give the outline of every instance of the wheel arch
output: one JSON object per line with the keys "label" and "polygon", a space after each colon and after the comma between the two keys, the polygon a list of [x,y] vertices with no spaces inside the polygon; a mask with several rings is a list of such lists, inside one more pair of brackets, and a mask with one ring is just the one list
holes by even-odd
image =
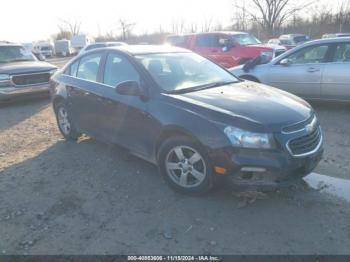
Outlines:
{"label": "wheel arch", "polygon": [[180,136],[189,138],[198,143],[201,145],[203,145],[199,139],[193,134],[190,131],[178,126],[166,126],[161,132],[158,139],[157,139],[155,147],[155,155],[157,160],[158,158],[158,156],[159,150],[164,141],[172,137],[178,136],[179,137]]}
{"label": "wheel arch", "polygon": [[53,97],[52,102],[54,109],[56,109],[56,105],[61,102],[65,100],[65,99],[64,97],[60,95],[55,95],[57,96]]}

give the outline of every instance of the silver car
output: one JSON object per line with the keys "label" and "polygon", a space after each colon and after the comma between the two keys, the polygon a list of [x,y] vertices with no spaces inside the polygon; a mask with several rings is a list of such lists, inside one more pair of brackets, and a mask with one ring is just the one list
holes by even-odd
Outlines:
{"label": "silver car", "polygon": [[307,99],[336,100],[341,100],[350,101],[350,37],[343,38],[323,39],[309,42],[290,50],[265,64],[260,64],[264,59],[259,57],[243,66],[231,68],[230,71],[237,76],[243,79],[259,82],[279,88]]}

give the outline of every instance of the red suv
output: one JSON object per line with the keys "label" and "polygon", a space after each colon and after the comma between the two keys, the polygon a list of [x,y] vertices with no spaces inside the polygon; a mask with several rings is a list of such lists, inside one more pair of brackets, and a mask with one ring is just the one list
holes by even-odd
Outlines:
{"label": "red suv", "polygon": [[223,66],[229,68],[239,65],[244,64],[248,61],[255,58],[261,54],[267,56],[270,60],[286,51],[286,48],[282,46],[266,45],[262,44],[259,40],[249,33],[241,32],[214,32],[210,33],[204,33],[181,35],[172,35],[167,37],[166,43],[191,50],[201,55],[206,57]]}

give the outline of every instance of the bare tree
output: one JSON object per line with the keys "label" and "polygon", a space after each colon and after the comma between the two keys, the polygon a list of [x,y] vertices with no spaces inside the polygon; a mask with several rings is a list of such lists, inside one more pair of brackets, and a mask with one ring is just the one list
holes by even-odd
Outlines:
{"label": "bare tree", "polygon": [[203,20],[201,30],[203,32],[210,32],[212,27],[213,18],[212,16],[210,17],[205,17]]}
{"label": "bare tree", "polygon": [[59,25],[58,26],[61,32],[66,31],[70,32],[71,36],[78,35],[80,34],[81,26],[81,22],[77,21],[73,21],[69,20],[61,19],[61,24]]}
{"label": "bare tree", "polygon": [[132,30],[136,24],[134,23],[128,22],[127,20],[123,19],[119,19],[119,29],[121,30],[122,34],[122,40],[125,41],[131,34]]}
{"label": "bare tree", "polygon": [[233,23],[232,28],[239,31],[247,31],[248,29],[248,13],[246,7],[246,3],[243,1],[240,6],[240,8],[235,8],[235,10],[233,18],[232,17]]}
{"label": "bare tree", "polygon": [[65,30],[61,28],[60,28],[59,32],[53,35],[52,36],[53,39],[55,40],[70,39],[71,39],[72,35],[71,36],[71,32]]}
{"label": "bare tree", "polygon": [[188,26],[189,27],[185,30],[191,33],[196,33],[198,30],[198,24],[194,22],[193,22]]}
{"label": "bare tree", "polygon": [[172,21],[172,33],[175,34],[181,34],[185,32],[185,20],[182,18],[175,20]]}
{"label": "bare tree", "polygon": [[247,6],[243,5],[244,1],[235,1],[234,4],[235,8],[239,9],[247,14],[252,21],[258,24],[267,32],[268,36],[274,35],[275,31],[279,29],[283,24],[295,14],[305,8],[309,6],[314,2],[310,0],[306,2],[304,0],[303,2],[295,0],[250,0]]}

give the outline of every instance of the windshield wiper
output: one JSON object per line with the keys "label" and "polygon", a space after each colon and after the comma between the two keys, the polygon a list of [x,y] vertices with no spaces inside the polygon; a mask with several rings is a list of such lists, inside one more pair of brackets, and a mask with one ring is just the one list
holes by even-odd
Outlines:
{"label": "windshield wiper", "polygon": [[220,82],[216,82],[208,84],[198,86],[182,89],[170,91],[167,93],[174,94],[178,94],[190,92],[203,90],[206,89],[218,87],[229,84],[235,83],[238,81],[224,81]]}
{"label": "windshield wiper", "polygon": [[11,62],[15,62],[28,61],[34,61],[30,59],[26,59],[22,58],[23,59],[19,58],[21,59],[16,59],[9,61]]}

